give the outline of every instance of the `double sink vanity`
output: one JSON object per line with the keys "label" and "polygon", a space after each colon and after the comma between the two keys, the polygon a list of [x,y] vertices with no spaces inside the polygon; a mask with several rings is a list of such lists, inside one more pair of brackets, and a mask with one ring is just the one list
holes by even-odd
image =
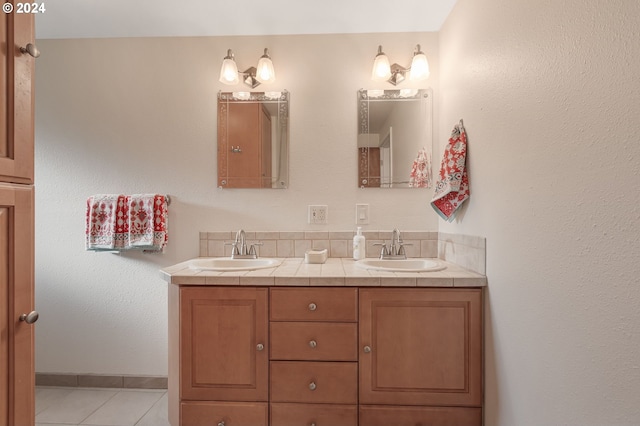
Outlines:
{"label": "double sink vanity", "polygon": [[[303,257],[282,257],[232,258],[228,256],[205,256],[212,251],[201,250],[202,257],[186,261],[162,270],[162,275],[169,284],[169,417],[171,425],[256,426],[270,425],[337,426],[481,425],[483,398],[483,291],[487,277],[447,260],[448,241],[439,241],[438,258],[378,259],[370,257],[360,262],[346,257],[330,257],[322,264],[306,264]],[[300,238],[280,232],[294,239],[295,247],[304,246],[304,233]],[[284,247],[289,243],[279,238],[273,246]],[[210,239],[204,244],[200,247],[216,247]]]}

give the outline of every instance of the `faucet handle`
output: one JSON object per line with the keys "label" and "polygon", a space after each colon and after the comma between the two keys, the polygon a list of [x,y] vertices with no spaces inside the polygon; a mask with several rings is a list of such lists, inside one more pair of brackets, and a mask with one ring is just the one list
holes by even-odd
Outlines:
{"label": "faucet handle", "polygon": [[374,246],[382,246],[380,257],[389,255],[389,250],[386,244],[384,242],[382,243],[373,243]]}

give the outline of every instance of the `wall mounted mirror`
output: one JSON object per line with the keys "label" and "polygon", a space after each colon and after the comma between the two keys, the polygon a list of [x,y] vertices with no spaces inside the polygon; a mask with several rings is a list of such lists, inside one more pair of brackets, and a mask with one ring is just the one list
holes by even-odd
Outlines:
{"label": "wall mounted mirror", "polygon": [[288,188],[289,124],[289,91],[281,92],[218,92],[218,128],[217,149],[218,171],[218,188]]}
{"label": "wall mounted mirror", "polygon": [[433,138],[432,89],[368,90],[360,89],[358,93],[358,176],[357,185],[362,188],[432,188],[432,146]]}

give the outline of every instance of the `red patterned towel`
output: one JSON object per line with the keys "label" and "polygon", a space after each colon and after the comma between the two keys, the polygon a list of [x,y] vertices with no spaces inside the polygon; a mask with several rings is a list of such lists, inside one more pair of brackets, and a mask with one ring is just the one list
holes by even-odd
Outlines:
{"label": "red patterned towel", "polygon": [[416,158],[413,163],[411,173],[410,171],[409,187],[422,188],[430,188],[432,183],[431,176],[431,162],[430,157],[425,148],[423,147],[418,153]]}
{"label": "red patterned towel", "polygon": [[140,249],[150,251],[162,251],[168,240],[167,228],[168,210],[166,196],[157,194],[135,194],[130,196],[119,194],[102,194],[89,197],[87,201],[86,220],[86,249],[95,251]]}
{"label": "red patterned towel", "polygon": [[87,198],[86,221],[86,250],[116,250],[122,246],[122,241],[118,239],[122,234],[121,224],[122,225],[121,215],[126,205],[125,196],[116,194],[99,194]]}
{"label": "red patterned towel", "polygon": [[466,167],[467,139],[466,132],[463,126],[462,120],[454,128],[444,152],[438,180],[434,196],[431,202],[432,207],[444,220],[451,221],[454,219],[457,210],[470,195],[468,177]]}
{"label": "red patterned towel", "polygon": [[128,197],[129,212],[128,216],[129,220],[129,224],[128,247],[159,251],[163,249],[167,241],[167,202],[165,196],[157,194],[134,194]]}

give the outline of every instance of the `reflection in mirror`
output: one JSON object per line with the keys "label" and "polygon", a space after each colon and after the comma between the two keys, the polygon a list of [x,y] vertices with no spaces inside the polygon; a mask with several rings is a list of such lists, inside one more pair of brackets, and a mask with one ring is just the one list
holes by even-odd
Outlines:
{"label": "reflection in mirror", "polygon": [[217,142],[218,176],[218,188],[286,188],[288,184],[289,108],[289,91],[281,92],[218,92],[218,138]]}
{"label": "reflection in mirror", "polygon": [[399,90],[368,90],[360,89],[358,93],[358,180],[357,185],[362,188],[428,188],[432,186],[431,160],[432,150],[432,90],[403,89]]}

